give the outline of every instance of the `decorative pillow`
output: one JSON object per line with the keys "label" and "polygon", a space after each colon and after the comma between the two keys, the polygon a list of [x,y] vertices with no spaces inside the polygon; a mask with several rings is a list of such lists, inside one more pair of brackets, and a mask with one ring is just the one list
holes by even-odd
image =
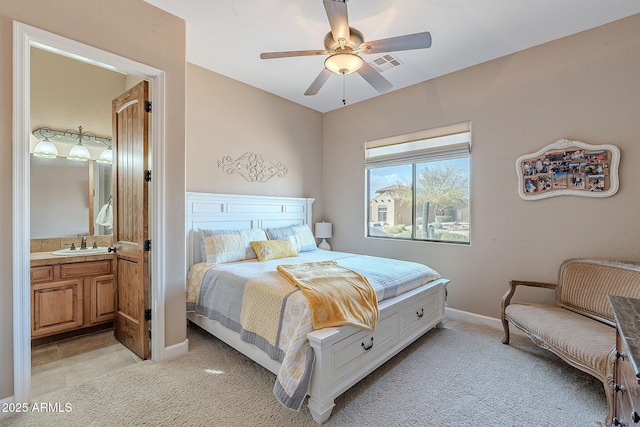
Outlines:
{"label": "decorative pillow", "polygon": [[202,259],[206,261],[207,266],[249,259],[254,259],[257,257],[249,242],[259,240],[266,240],[266,235],[263,229],[228,230],[206,230],[200,229],[202,239],[201,251],[203,251]]}
{"label": "decorative pillow", "polygon": [[269,239],[271,240],[284,239],[285,237],[294,236],[295,238],[295,247],[298,252],[303,252],[317,249],[315,238],[308,225],[294,225],[290,226],[277,228],[268,228],[265,230]]}
{"label": "decorative pillow", "polygon": [[316,242],[315,238],[308,225],[303,225],[301,226],[293,226],[294,234],[296,239],[297,247],[298,252],[311,251],[317,249]]}
{"label": "decorative pillow", "polygon": [[295,233],[292,226],[286,226],[288,227],[270,228],[266,228],[265,231],[269,240],[280,240],[290,236],[294,235]]}
{"label": "decorative pillow", "polygon": [[257,256],[259,261],[262,262],[275,259],[298,256],[298,253],[295,249],[293,235],[287,238],[278,240],[254,241],[250,243]]}

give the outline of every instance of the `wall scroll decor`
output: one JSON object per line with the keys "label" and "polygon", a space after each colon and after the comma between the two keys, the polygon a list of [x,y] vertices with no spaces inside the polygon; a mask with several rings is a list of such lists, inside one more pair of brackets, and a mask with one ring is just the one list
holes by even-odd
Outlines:
{"label": "wall scroll decor", "polygon": [[532,154],[526,154],[518,158],[516,162],[516,170],[518,178],[518,190],[520,197],[526,200],[533,200],[562,195],[570,195],[590,197],[608,197],[614,195],[619,188],[618,169],[620,158],[620,151],[616,146],[608,144],[602,145],[593,145],[578,141],[561,139]]}
{"label": "wall scroll decor", "polygon": [[243,177],[246,180],[250,182],[259,182],[263,183],[275,176],[282,178],[288,173],[287,168],[280,162],[274,163],[266,159],[260,154],[248,152],[234,160],[229,156],[223,157],[218,163],[218,167],[223,169],[223,171],[230,175],[236,173]]}

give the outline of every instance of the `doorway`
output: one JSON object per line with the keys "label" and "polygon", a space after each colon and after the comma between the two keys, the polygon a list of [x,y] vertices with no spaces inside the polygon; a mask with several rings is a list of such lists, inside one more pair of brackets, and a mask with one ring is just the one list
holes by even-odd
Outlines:
{"label": "doorway", "polygon": [[[156,176],[163,176],[164,154],[164,119],[163,115],[164,87],[164,72],[154,68],[110,53],[18,22],[14,22],[14,60],[13,185],[13,296],[14,400],[20,402],[30,402],[31,388],[31,355],[30,258],[30,224],[28,219],[30,210],[30,158],[28,140],[30,132],[30,47],[37,47],[85,61],[91,64],[125,73],[140,75],[152,84],[152,98],[156,100],[150,142],[150,157]],[[164,357],[164,277],[162,269],[164,254],[163,226],[164,208],[162,197],[165,190],[163,180],[157,180],[150,192],[150,235],[155,237],[154,253],[151,259],[151,306],[154,316],[151,321],[152,358],[161,361]]]}

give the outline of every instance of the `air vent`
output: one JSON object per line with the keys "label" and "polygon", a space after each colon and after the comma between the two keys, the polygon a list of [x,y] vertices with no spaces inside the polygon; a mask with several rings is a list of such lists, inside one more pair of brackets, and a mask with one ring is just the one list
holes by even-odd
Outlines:
{"label": "air vent", "polygon": [[385,54],[370,61],[369,64],[380,73],[384,72],[390,69],[401,65],[403,63],[391,54]]}

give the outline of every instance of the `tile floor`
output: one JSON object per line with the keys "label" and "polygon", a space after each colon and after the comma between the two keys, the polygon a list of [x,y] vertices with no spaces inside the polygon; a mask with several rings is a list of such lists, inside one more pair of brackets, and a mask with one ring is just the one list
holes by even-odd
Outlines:
{"label": "tile floor", "polygon": [[90,379],[101,376],[138,362],[143,361],[116,340],[112,329],[32,348],[32,393],[33,397],[68,386],[79,384]]}

